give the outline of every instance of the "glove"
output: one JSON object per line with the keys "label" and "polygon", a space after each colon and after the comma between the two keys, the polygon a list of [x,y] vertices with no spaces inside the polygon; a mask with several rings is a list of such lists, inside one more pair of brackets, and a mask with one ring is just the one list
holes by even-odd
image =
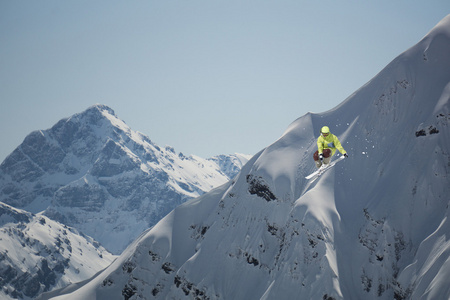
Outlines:
{"label": "glove", "polygon": [[323,154],[319,154],[319,157],[320,161],[323,161]]}
{"label": "glove", "polygon": [[348,158],[348,156],[346,152],[344,155],[345,158]]}

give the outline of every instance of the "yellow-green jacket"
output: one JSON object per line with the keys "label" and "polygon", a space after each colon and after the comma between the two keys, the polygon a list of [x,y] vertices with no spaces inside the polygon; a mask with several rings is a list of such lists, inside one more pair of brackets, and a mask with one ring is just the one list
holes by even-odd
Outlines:
{"label": "yellow-green jacket", "polygon": [[329,149],[332,151],[331,155],[332,157],[335,153],[337,148],[341,154],[345,154],[346,152],[342,146],[340,142],[336,136],[330,133],[326,138],[322,135],[320,135],[317,141],[318,151],[319,154],[322,154],[324,149]]}

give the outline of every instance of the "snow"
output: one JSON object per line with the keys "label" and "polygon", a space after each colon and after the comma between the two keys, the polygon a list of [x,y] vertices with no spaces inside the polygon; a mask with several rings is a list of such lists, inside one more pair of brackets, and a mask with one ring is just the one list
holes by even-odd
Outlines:
{"label": "snow", "polygon": [[[233,180],[177,208],[133,243],[110,267],[79,289],[54,299],[110,299],[124,295],[136,298],[180,299],[197,297],[201,299],[368,299],[449,299],[450,251],[449,235],[450,117],[450,103],[447,98],[450,76],[450,14],[417,44],[400,55],[369,82],[335,108],[320,114],[309,113],[293,122],[279,139],[254,156]],[[332,133],[338,136],[349,157],[312,183],[303,177],[315,170],[312,155],[316,148],[315,141],[322,125],[330,125]]]}
{"label": "snow", "polygon": [[[44,279],[54,276],[55,281],[41,282],[40,292],[44,292],[44,284],[54,288],[59,288],[88,278],[110,265],[116,257],[97,245],[91,238],[82,236],[75,230],[54,221],[40,214],[36,215],[14,208],[0,202],[0,239],[1,243],[0,254],[2,258],[0,265],[0,270],[2,277],[2,289],[0,293],[0,299],[11,299],[11,292],[16,289],[24,294],[26,300],[32,296],[33,290],[27,292],[27,288],[19,285],[34,285],[33,277],[39,272]],[[7,272],[9,268],[15,269],[16,275]],[[43,261],[47,264],[48,270],[42,267]]]}
{"label": "snow", "polygon": [[60,121],[50,129],[31,133],[19,147],[2,163],[0,171],[0,186],[9,188],[0,189],[0,201],[36,213],[44,212],[45,215],[71,226],[94,238],[112,252],[118,254],[145,229],[152,226],[175,207],[189,199],[197,197],[215,187],[222,185],[235,176],[250,157],[244,154],[222,155],[207,159],[196,156],[187,157],[168,146],[162,148],[153,143],[148,137],[129,128],[126,123],[117,117],[112,109],[104,105],[97,104],[82,112]]}

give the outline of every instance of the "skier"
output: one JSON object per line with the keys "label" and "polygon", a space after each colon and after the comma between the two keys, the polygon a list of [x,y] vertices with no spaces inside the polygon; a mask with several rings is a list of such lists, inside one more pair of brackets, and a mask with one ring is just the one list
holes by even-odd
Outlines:
{"label": "skier", "polygon": [[340,142],[336,136],[330,133],[329,127],[323,126],[321,129],[321,134],[317,141],[318,150],[314,153],[313,157],[317,168],[321,168],[322,164],[326,166],[330,163],[332,156],[336,153],[336,149],[347,158],[348,157],[347,153],[342,146]]}

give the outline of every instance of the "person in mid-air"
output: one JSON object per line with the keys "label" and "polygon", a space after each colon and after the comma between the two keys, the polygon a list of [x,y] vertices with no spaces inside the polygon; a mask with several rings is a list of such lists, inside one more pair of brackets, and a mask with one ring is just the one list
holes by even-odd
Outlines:
{"label": "person in mid-air", "polygon": [[321,134],[317,141],[318,150],[314,153],[313,157],[317,168],[319,168],[323,165],[329,164],[331,160],[331,157],[335,154],[336,150],[337,150],[347,158],[348,157],[347,153],[342,146],[340,142],[336,136],[330,133],[330,128],[324,125],[321,129]]}

